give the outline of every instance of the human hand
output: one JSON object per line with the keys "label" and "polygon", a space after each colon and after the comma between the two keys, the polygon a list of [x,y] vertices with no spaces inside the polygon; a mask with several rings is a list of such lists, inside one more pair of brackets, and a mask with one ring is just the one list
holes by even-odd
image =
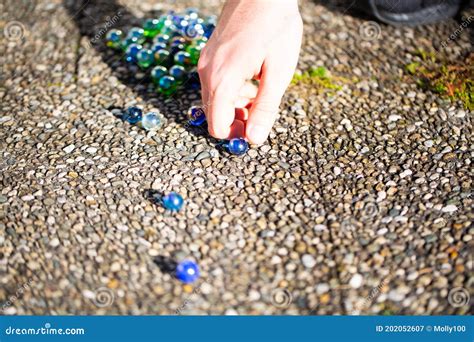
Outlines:
{"label": "human hand", "polygon": [[[246,137],[250,143],[261,144],[266,140],[276,119],[281,99],[293,76],[298,60],[303,28],[302,20],[299,12],[297,0],[228,0],[225,5],[215,31],[203,51],[199,60],[198,69],[202,87],[202,97],[210,134],[219,139],[225,139],[237,136]],[[258,90],[251,88],[247,82],[252,79],[260,80]],[[236,110],[246,107],[250,110]]]}

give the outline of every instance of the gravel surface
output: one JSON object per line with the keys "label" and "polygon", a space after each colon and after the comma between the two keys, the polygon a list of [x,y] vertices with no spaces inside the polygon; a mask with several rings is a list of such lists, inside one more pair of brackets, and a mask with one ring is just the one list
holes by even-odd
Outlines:
{"label": "gravel surface", "polygon": [[[399,28],[374,24],[339,5],[327,6],[317,1],[303,1],[301,6],[305,23],[305,38],[298,71],[324,65],[341,89],[321,92],[313,84],[301,82],[290,87],[281,106],[281,114],[266,145],[252,148],[242,159],[221,152],[203,129],[187,127],[184,113],[191,104],[199,103],[199,94],[185,90],[167,101],[155,94],[138,70],[130,70],[100,42],[106,22],[114,20],[114,26],[126,28],[159,11],[195,5],[210,14],[218,13],[221,1],[167,1],[122,1],[120,6],[112,1],[7,1],[0,8],[1,48],[0,185],[0,300],[3,314],[445,314],[468,314],[473,278],[472,113],[453,102],[418,87],[414,79],[405,73],[405,65],[416,59],[416,49],[434,50],[447,61],[459,61],[472,49],[467,28],[444,48],[438,46],[460,27],[456,20],[417,28]],[[146,110],[157,109],[167,118],[163,130],[150,134],[115,117],[115,110],[134,104]],[[197,261],[203,274],[197,284],[184,286],[170,275],[170,266],[186,257]],[[150,201],[150,193],[172,191],[180,192],[187,201],[182,211],[173,215]]]}

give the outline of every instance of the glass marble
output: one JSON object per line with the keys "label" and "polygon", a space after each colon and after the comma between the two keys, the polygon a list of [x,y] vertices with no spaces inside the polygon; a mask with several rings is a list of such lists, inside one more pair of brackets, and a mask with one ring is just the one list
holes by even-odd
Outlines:
{"label": "glass marble", "polygon": [[184,260],[177,265],[176,272],[176,278],[182,282],[188,284],[195,282],[199,277],[200,275],[199,268],[197,264],[193,261],[189,260]]}
{"label": "glass marble", "polygon": [[236,139],[231,139],[227,144],[226,146],[228,150],[231,154],[237,155],[239,156],[244,154],[248,151],[249,147],[247,142],[245,139],[241,138],[234,138]]}
{"label": "glass marble", "polygon": [[189,119],[188,123],[192,126],[201,126],[205,121],[206,123],[206,118],[204,110],[200,107],[196,106],[193,106],[189,109],[188,114]]}
{"label": "glass marble", "polygon": [[202,24],[193,22],[186,26],[182,31],[183,36],[187,38],[188,39],[193,39],[198,38],[204,36],[205,32],[204,28]]}
{"label": "glass marble", "polygon": [[195,65],[197,65],[202,49],[202,47],[198,45],[198,46],[194,45],[191,45],[186,48],[186,52],[188,52],[190,56],[190,64]]}
{"label": "glass marble", "polygon": [[114,48],[116,49],[121,47],[121,42],[123,37],[123,33],[121,30],[115,29],[113,29],[109,31],[106,36],[106,45],[109,47]]}
{"label": "glass marble", "polygon": [[154,43],[161,43],[168,44],[169,41],[171,37],[167,34],[158,34],[153,40]]}
{"label": "glass marble", "polygon": [[177,83],[173,76],[164,75],[159,81],[158,84],[158,91],[163,94],[166,95],[170,95],[174,93],[176,91],[177,87]]}
{"label": "glass marble", "polygon": [[136,107],[129,107],[125,112],[122,117],[123,119],[131,124],[135,124],[139,122],[142,118],[142,111],[140,108]]}
{"label": "glass marble", "polygon": [[204,37],[200,37],[202,38],[199,38],[193,41],[192,45],[202,47],[200,48],[204,48],[208,41],[208,38]]}
{"label": "glass marble", "polygon": [[185,51],[180,51],[175,54],[174,59],[175,63],[179,65],[189,65],[191,61],[191,57],[189,53]]}
{"label": "glass marble", "polygon": [[159,19],[154,18],[152,19],[147,19],[144,24],[143,26],[144,32],[145,37],[149,38],[153,38],[160,33],[162,25],[162,24]]}
{"label": "glass marble", "polygon": [[138,42],[139,43],[143,43],[145,40],[145,36],[144,31],[142,28],[138,27],[134,27],[130,29],[127,35],[127,38],[136,38]]}
{"label": "glass marble", "polygon": [[152,45],[150,49],[155,53],[159,50],[164,49],[166,50],[167,49],[167,45],[164,43],[157,42]]}
{"label": "glass marble", "polygon": [[201,86],[199,75],[196,69],[192,69],[192,70],[188,72],[188,79],[186,82],[186,86],[190,89],[194,90],[198,90],[202,87]]}
{"label": "glass marble", "polygon": [[199,16],[199,10],[196,8],[188,8],[183,12],[192,20],[197,19]]}
{"label": "glass marble", "polygon": [[175,78],[178,82],[182,82],[185,78],[186,74],[186,70],[183,66],[179,65],[173,65],[169,70],[169,75]]}
{"label": "glass marble", "polygon": [[174,55],[180,51],[184,51],[186,49],[186,45],[184,44],[177,44],[179,45],[172,46],[170,49],[170,53]]}
{"label": "glass marble", "polygon": [[159,129],[162,125],[162,119],[161,117],[158,113],[154,112],[150,112],[143,115],[141,122],[143,128],[148,131],[151,131]]}
{"label": "glass marble", "polygon": [[180,195],[175,192],[170,192],[170,193],[162,197],[162,203],[165,209],[172,211],[179,211],[182,207],[184,203],[184,201],[181,195]]}
{"label": "glass marble", "polygon": [[157,66],[152,69],[150,74],[152,79],[155,84],[158,84],[159,80],[168,73],[168,71],[166,67],[159,65],[161,66]]}
{"label": "glass marble", "polygon": [[181,44],[186,44],[187,40],[182,37],[175,37],[171,39],[169,43],[170,47],[172,47]]}
{"label": "glass marble", "polygon": [[143,49],[138,52],[136,57],[138,65],[143,68],[147,68],[151,66],[154,62],[154,54],[152,50],[148,49]]}
{"label": "glass marble", "polygon": [[137,62],[137,56],[140,50],[141,52],[142,48],[142,45],[138,44],[132,44],[127,48],[125,57],[126,61],[131,63],[133,62]]}
{"label": "glass marble", "polygon": [[125,52],[129,46],[133,44],[139,44],[138,39],[135,37],[127,37],[121,41],[120,46]]}
{"label": "glass marble", "polygon": [[160,65],[168,65],[170,61],[170,52],[164,49],[159,49],[161,50],[156,51],[154,55],[154,58],[157,64]]}

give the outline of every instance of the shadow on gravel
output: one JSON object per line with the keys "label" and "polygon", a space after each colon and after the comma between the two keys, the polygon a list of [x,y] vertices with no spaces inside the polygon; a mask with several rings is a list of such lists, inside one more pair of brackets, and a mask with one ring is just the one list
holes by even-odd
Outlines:
{"label": "shadow on gravel", "polygon": [[373,20],[373,18],[365,12],[362,9],[364,5],[367,6],[367,0],[312,0],[315,4],[325,6],[329,11],[336,12],[342,15],[347,14],[361,19],[368,20]]}
{"label": "shadow on gravel", "polygon": [[176,261],[168,257],[162,256],[157,256],[154,260],[155,264],[159,267],[162,273],[166,273],[174,276],[174,272],[175,272],[178,265]]}
{"label": "shadow on gravel", "polygon": [[[87,48],[95,49],[100,55],[102,59],[111,69],[120,82],[131,88],[134,92],[148,103],[157,108],[167,119],[171,119],[184,127],[195,136],[204,136],[211,142],[215,141],[208,136],[207,132],[200,127],[194,127],[187,124],[188,119],[185,113],[191,105],[190,95],[195,94],[195,100],[200,100],[200,91],[183,89],[168,98],[156,92],[147,71],[142,70],[136,65],[131,65],[123,59],[124,55],[121,51],[117,51],[109,48],[105,45],[104,40],[107,33],[111,28],[119,29],[125,32],[135,26],[142,26],[144,18],[136,18],[126,6],[118,4],[116,0],[63,0],[63,4],[70,16],[69,20],[74,21],[80,31],[81,37],[87,37]],[[163,13],[158,11],[147,12],[146,17],[156,17]],[[105,109],[111,110],[118,107],[112,105]],[[84,48],[83,43],[80,49]]]}

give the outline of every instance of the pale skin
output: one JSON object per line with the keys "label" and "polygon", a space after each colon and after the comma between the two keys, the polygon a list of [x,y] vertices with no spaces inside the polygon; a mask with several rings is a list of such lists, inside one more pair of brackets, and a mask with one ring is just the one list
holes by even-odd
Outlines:
{"label": "pale skin", "polygon": [[[297,64],[303,31],[303,26],[297,0],[228,0],[224,6],[216,28],[200,57],[198,67],[202,90],[202,100],[207,119],[210,134],[219,139],[228,139],[236,137],[243,137],[253,144],[262,144],[267,140],[277,116],[282,98],[293,76]],[[248,81],[252,79],[260,80],[258,88]]]}

